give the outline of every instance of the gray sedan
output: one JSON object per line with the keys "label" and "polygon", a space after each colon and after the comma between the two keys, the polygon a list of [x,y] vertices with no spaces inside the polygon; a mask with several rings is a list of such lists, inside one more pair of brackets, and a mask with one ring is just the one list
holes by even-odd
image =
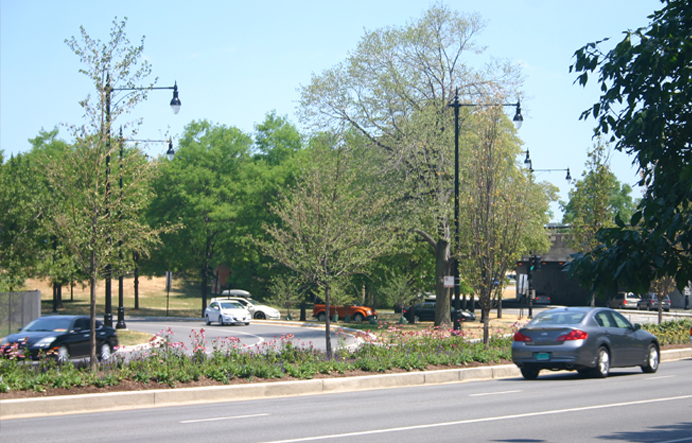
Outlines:
{"label": "gray sedan", "polygon": [[627,319],[617,312],[608,308],[589,308],[569,307],[553,309],[541,312],[532,321],[515,333],[512,348],[512,358],[526,379],[536,379],[541,369],[556,370],[576,370],[580,373],[602,378],[607,376],[611,367],[621,367],[640,366],[644,372],[653,373],[658,369],[660,349],[657,337],[641,329],[639,324],[632,325]]}

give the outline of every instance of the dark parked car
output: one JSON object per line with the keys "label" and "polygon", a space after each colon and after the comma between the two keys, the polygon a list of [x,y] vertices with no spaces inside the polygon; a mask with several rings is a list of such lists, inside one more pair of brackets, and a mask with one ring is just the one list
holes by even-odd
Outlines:
{"label": "dark parked car", "polygon": [[[39,318],[31,322],[17,333],[9,335],[0,341],[0,348],[3,354],[9,354],[14,347],[25,356],[34,359],[42,355],[53,355],[59,362],[64,362],[72,358],[90,357],[89,337],[90,333],[90,316],[49,316]],[[100,360],[108,360],[118,344],[117,333],[115,329],[103,325],[100,321],[96,321],[96,353]]]}
{"label": "dark parked car", "polygon": [[512,360],[519,367],[525,379],[535,379],[541,369],[556,370],[576,370],[581,374],[588,374],[602,378],[607,376],[611,367],[640,366],[644,372],[653,373],[658,369],[660,350],[658,339],[649,332],[642,330],[638,324],[633,325],[619,313],[609,308],[580,308],[568,307],[543,311],[524,327],[515,333],[512,348]]}
{"label": "dark parked car", "polygon": [[[638,303],[637,308],[641,310],[653,310],[658,311],[659,303],[659,299],[657,294],[653,293],[648,293],[643,295],[641,299]],[[665,295],[662,301],[661,305],[664,312],[669,312],[671,307],[671,302],[669,296]]]}
{"label": "dark parked car", "polygon": [[[436,302],[425,302],[424,303],[420,303],[413,306],[414,320],[415,322],[424,321],[435,321]],[[462,315],[461,320],[462,322],[469,321],[473,321],[477,318],[471,311],[461,310]],[[404,316],[409,317],[411,308],[406,308],[404,311]],[[452,320],[454,320],[454,307],[452,307]]]}

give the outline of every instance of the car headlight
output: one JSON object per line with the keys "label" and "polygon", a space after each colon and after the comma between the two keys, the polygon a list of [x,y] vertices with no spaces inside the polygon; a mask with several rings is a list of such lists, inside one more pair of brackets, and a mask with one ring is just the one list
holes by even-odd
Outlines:
{"label": "car headlight", "polygon": [[47,348],[48,347],[55,341],[56,337],[54,336],[49,336],[43,338],[34,344],[35,347],[43,348]]}
{"label": "car headlight", "polygon": [[368,315],[372,315],[372,312],[370,310],[366,310],[366,314]]}

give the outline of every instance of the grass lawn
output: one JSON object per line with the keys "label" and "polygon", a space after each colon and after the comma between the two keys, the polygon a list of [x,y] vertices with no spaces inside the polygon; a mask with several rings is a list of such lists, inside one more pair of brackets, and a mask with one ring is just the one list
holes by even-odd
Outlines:
{"label": "grass lawn", "polygon": [[[139,277],[139,309],[134,310],[134,282],[132,277],[124,279],[123,295],[126,317],[165,317],[167,312],[170,317],[195,318],[202,318],[202,303],[198,284],[181,279],[173,279],[170,294],[167,294],[164,277]],[[390,309],[380,309],[378,313],[379,318],[377,326],[368,322],[356,323],[332,322],[332,326],[340,326],[377,333],[395,325],[405,331],[419,331],[433,326],[430,321],[411,325],[398,325],[400,315],[395,313]],[[62,293],[63,307],[58,309],[59,314],[78,314],[89,315],[89,288],[78,285],[73,288],[64,287]],[[528,319],[520,319],[515,315],[504,313],[502,319],[497,319],[495,310],[490,315],[490,335],[502,335],[512,333],[518,322],[525,323]],[[41,291],[42,315],[51,315],[53,307],[52,289],[47,281],[31,279],[25,285],[25,290],[37,290]],[[98,281],[96,305],[97,317],[101,318],[105,310],[105,296],[104,281]],[[482,338],[482,324],[478,322],[461,324],[464,334],[471,338]],[[119,331],[119,337],[122,345],[132,345],[147,341],[149,337],[138,337],[128,331]],[[118,295],[118,280],[113,280],[112,285],[112,310],[114,321],[117,317]],[[300,319],[300,313],[297,308],[291,311],[292,319]],[[308,322],[318,324],[311,316],[311,306],[306,313]],[[286,311],[281,309],[282,318],[286,317]],[[478,310],[476,314],[480,317]]]}

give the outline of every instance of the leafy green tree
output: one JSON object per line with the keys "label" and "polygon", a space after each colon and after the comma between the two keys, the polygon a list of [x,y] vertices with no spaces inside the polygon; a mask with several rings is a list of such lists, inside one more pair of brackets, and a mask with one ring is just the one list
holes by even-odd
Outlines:
{"label": "leafy green tree", "polygon": [[578,251],[585,252],[592,250],[598,245],[596,234],[599,229],[615,226],[615,218],[618,213],[622,219],[628,220],[634,212],[634,203],[630,195],[632,187],[625,185],[621,185],[610,168],[607,146],[599,139],[588,153],[587,169],[582,175],[582,179],[575,182],[569,193],[569,199],[568,203],[560,202],[564,212],[563,223],[570,224],[570,233],[568,241],[571,248]]}
{"label": "leafy green tree", "polygon": [[131,46],[125,32],[126,20],[119,22],[115,19],[111,29],[110,40],[105,43],[91,38],[82,26],[80,39],[73,37],[65,42],[85,66],[80,71],[92,81],[97,92],[96,100],[89,97],[79,103],[85,111],[86,124],[72,130],[76,140],[73,148],[62,159],[52,159],[45,164],[47,180],[52,191],[64,197],[59,200],[53,198],[48,206],[50,223],[46,225],[48,230],[73,257],[78,267],[90,280],[90,309],[91,323],[90,340],[92,369],[96,369],[95,311],[97,278],[117,256],[118,246],[145,256],[150,247],[158,241],[158,231],[140,223],[140,215],[150,198],[149,184],[155,165],[144,160],[141,153],[135,152],[125,158],[119,172],[125,179],[125,186],[116,199],[110,191],[109,162],[115,148],[110,139],[111,124],[121,114],[128,111],[146,96],[146,91],[136,91],[111,104],[112,90],[120,85],[131,86],[149,76],[150,66],[146,61],[142,62],[143,45]]}
{"label": "leafy green tree", "polygon": [[191,122],[186,127],[173,161],[162,164],[161,171],[154,184],[157,197],[149,209],[148,219],[152,225],[182,223],[182,229],[161,236],[164,246],[156,251],[149,263],[149,272],[162,272],[167,270],[195,275],[200,283],[201,306],[202,316],[207,303],[209,280],[213,275],[214,268],[237,252],[229,248],[229,242],[243,209],[243,200],[246,194],[247,176],[246,166],[250,160],[251,137],[236,128],[213,124],[205,120]]}
{"label": "leafy green tree", "polygon": [[[419,294],[417,292],[408,274],[400,273],[393,273],[387,280],[385,285],[381,289],[389,303],[399,308],[402,314],[400,322],[404,323],[404,318],[403,314],[404,308],[412,305],[417,299]],[[416,319],[412,318],[413,322]]]}
{"label": "leafy green tree", "polygon": [[281,190],[295,183],[295,174],[298,169],[297,160],[302,151],[303,145],[302,138],[295,126],[288,121],[286,117],[277,116],[275,112],[269,112],[263,121],[255,126],[254,141],[251,148],[252,156],[246,168],[246,172],[242,188],[245,196],[239,203],[244,207],[238,213],[229,247],[234,253],[226,259],[226,263],[232,270],[228,283],[234,287],[246,288],[261,300],[273,276],[282,274],[282,270],[273,265],[274,261],[262,253],[257,244],[250,238],[263,238],[267,236],[263,228],[264,224],[279,221],[269,210],[270,205],[277,202]]}
{"label": "leafy green tree", "polygon": [[42,240],[46,240],[45,236],[40,234],[42,220],[45,215],[44,202],[46,191],[40,180],[37,180],[38,166],[30,161],[27,155],[20,154],[3,163],[0,155],[0,291],[11,291],[21,288],[26,280],[38,266],[44,249]]}
{"label": "leafy green tree", "polygon": [[[461,15],[438,3],[429,8],[421,17],[402,27],[391,27],[366,32],[356,48],[345,61],[313,78],[310,84],[301,89],[301,117],[320,130],[340,131],[347,127],[364,135],[373,147],[388,155],[381,167],[384,171],[397,170],[401,176],[396,193],[403,196],[400,201],[411,222],[411,228],[430,248],[436,260],[435,283],[437,298],[436,325],[451,325],[448,289],[444,287],[444,276],[452,274],[452,240],[450,236],[453,215],[454,137],[453,113],[448,105],[458,89],[462,102],[482,104],[491,103],[499,90],[502,97],[516,94],[521,82],[518,68],[510,63],[493,59],[484,67],[475,69],[470,54],[483,52],[474,39],[484,26],[478,15]],[[463,122],[472,122],[471,108],[462,108]],[[469,151],[463,145],[460,164],[466,164]]]}
{"label": "leafy green tree", "polygon": [[299,279],[294,276],[285,274],[278,274],[273,276],[269,288],[270,297],[267,302],[275,304],[286,310],[286,318],[291,321],[290,310],[304,299],[304,293],[305,289],[304,285]]}
{"label": "leafy green tree", "polygon": [[[327,137],[320,137],[310,151],[312,161],[304,165],[296,185],[285,193],[277,204],[271,207],[272,212],[280,219],[280,223],[266,226],[266,230],[271,238],[267,241],[259,241],[265,253],[296,273],[304,280],[324,290],[325,308],[329,313],[331,300],[331,289],[348,276],[361,272],[376,258],[390,252],[395,241],[392,231],[392,220],[388,218],[389,196],[381,192],[374,192],[370,181],[360,180],[357,173],[368,167],[359,162],[356,154],[347,146],[341,145]],[[328,316],[325,327],[327,355],[332,358],[330,320]]]}
{"label": "leafy green tree", "polygon": [[593,116],[597,122],[596,134],[609,134],[617,149],[635,156],[643,178],[639,184],[648,187],[634,215],[627,221],[616,220],[616,227],[601,230],[598,235],[600,245],[590,252],[577,257],[570,268],[583,282],[602,292],[621,284],[633,290],[643,292],[648,290],[652,281],[668,276],[673,277],[680,290],[692,279],[692,262],[690,252],[692,241],[692,219],[690,211],[690,198],[692,194],[692,153],[690,149],[692,85],[689,80],[692,61],[692,41],[688,32],[692,27],[692,9],[686,0],[662,0],[663,7],[650,15],[651,23],[646,27],[624,32],[625,37],[608,52],[601,51],[601,42],[589,43],[575,52],[576,61],[569,69],[579,73],[578,84],[586,85],[592,72],[598,71],[602,94],[599,100],[582,114],[583,119]]}
{"label": "leafy green tree", "polygon": [[[567,203],[561,202],[564,213],[563,222],[570,225],[569,236],[566,238],[569,246],[577,252],[586,253],[595,249],[599,244],[596,233],[602,228],[611,228],[616,226],[615,221],[617,215],[624,219],[629,219],[634,211],[634,204],[630,195],[631,187],[627,185],[621,185],[610,168],[607,145],[599,138],[593,147],[588,153],[587,169],[582,175],[582,179],[575,182],[573,188],[569,193],[569,199]],[[595,293],[591,300],[591,305],[595,306]]]}
{"label": "leafy green tree", "polygon": [[514,266],[521,253],[527,250],[547,250],[549,246],[548,237],[544,234],[536,236],[536,232],[542,231],[548,220],[549,204],[554,193],[531,180],[530,171],[519,169],[516,160],[519,150],[519,145],[514,135],[514,128],[497,106],[478,111],[476,115],[482,120],[474,137],[468,137],[468,141],[473,147],[467,168],[463,197],[466,201],[464,214],[460,222],[462,250],[468,252],[460,257],[465,276],[478,296],[484,326],[483,340],[487,347],[489,340],[489,313],[498,300],[505,283],[505,276],[509,268]]}
{"label": "leafy green tree", "polygon": [[666,276],[655,279],[651,284],[651,289],[656,295],[658,299],[658,323],[661,324],[663,317],[662,318],[663,301],[666,295],[672,293],[675,289],[675,282],[673,278],[669,276]]}

